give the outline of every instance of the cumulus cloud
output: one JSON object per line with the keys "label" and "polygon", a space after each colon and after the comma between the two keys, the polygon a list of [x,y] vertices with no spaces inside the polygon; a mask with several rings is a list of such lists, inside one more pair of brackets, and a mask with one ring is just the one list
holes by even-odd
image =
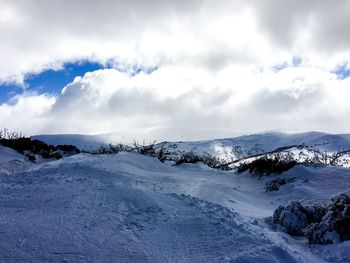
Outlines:
{"label": "cumulus cloud", "polygon": [[288,47],[296,44],[301,46],[312,45],[315,51],[325,50],[332,53],[344,50],[349,51],[348,45],[350,41],[348,26],[350,23],[350,17],[347,15],[350,10],[350,5],[349,1],[343,0],[339,0],[335,2],[324,0],[317,0],[305,1],[301,0],[289,1],[267,0],[262,0],[255,3],[258,21],[261,29],[269,33],[271,37],[275,39],[280,44]]}
{"label": "cumulus cloud", "polygon": [[[195,139],[201,131],[207,131],[203,137],[214,137],[219,135],[228,135],[233,132],[272,130],[287,130],[291,131],[322,130],[333,132],[341,132],[348,128],[345,121],[350,112],[350,107],[345,98],[349,98],[349,79],[339,80],[335,74],[323,70],[303,68],[286,68],[278,72],[269,71],[257,73],[243,72],[241,78],[227,76],[224,72],[214,75],[207,75],[205,70],[176,68],[172,66],[160,69],[150,74],[141,73],[133,77],[114,69],[99,70],[78,78],[64,88],[61,95],[55,98],[43,95],[31,95],[19,96],[13,105],[2,105],[0,109],[1,114],[0,125],[16,129],[22,128],[26,132],[37,131],[51,133],[100,133],[116,131],[142,131],[138,138],[142,137],[169,139]],[[149,135],[145,135],[145,131],[154,131]],[[171,76],[170,72],[178,73]]]}
{"label": "cumulus cloud", "polygon": [[17,96],[11,100],[12,104],[8,103],[0,105],[0,122],[1,127],[8,127],[15,131],[24,131],[28,133],[39,133],[45,125],[47,120],[47,116],[46,113],[51,107],[55,103],[55,98],[47,95],[27,94],[23,94],[25,95]]}
{"label": "cumulus cloud", "polygon": [[124,65],[150,65],[177,64],[181,63],[198,67],[207,67],[212,70],[221,69],[232,64],[241,64],[255,66],[265,66],[287,60],[298,54],[308,59],[308,63],[325,67],[334,67],[349,60],[349,48],[350,40],[348,32],[350,4],[345,0],[340,0],[334,3],[326,0],[314,1],[289,0],[285,1],[272,0],[252,1],[239,0],[229,1],[201,1],[197,0],[163,1],[154,0],[148,1],[135,0],[127,1],[87,1],[1,0],[0,23],[0,81],[5,82],[14,81],[21,82],[26,74],[50,68],[59,68],[62,63],[79,59],[90,59],[103,62],[113,59],[118,63]]}
{"label": "cumulus cloud", "polygon": [[[1,7],[0,14],[0,82],[15,82],[23,84],[26,75],[48,69],[59,69],[63,63],[86,59],[111,64],[115,68],[96,71],[77,78],[63,89],[58,97],[47,94],[26,94],[15,97],[11,102],[0,106],[0,125],[30,133],[97,133],[121,130],[164,130],[169,138],[189,137],[193,130],[207,131],[216,130],[210,137],[222,136],[218,131],[239,132],[254,132],[264,130],[314,130],[345,132],[350,130],[345,121],[350,112],[347,101],[349,78],[338,79],[334,71],[348,67],[350,56],[349,20],[350,4],[345,0],[336,1],[266,0],[201,1],[197,0],[163,1],[154,0],[148,1],[135,0],[125,1],[88,1],[0,0]],[[134,76],[127,74],[128,69],[136,66],[142,68],[158,68],[148,75],[142,72]]]}

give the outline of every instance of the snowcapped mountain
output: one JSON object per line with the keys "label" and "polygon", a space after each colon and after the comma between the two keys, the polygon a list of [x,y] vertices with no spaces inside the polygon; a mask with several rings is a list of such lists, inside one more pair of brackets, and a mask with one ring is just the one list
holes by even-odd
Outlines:
{"label": "snowcapped mountain", "polygon": [[[230,164],[232,163],[231,167],[236,167],[243,163],[252,161],[263,156],[287,156],[295,160],[300,163],[305,162],[315,161],[327,164],[331,164],[346,167],[350,167],[350,134],[330,134],[318,132],[292,133],[268,132],[258,134],[239,136],[240,137],[198,141],[188,141],[162,142],[155,145],[156,151],[162,149],[166,155],[168,160],[175,161],[186,153],[193,153],[200,156],[213,157],[217,158],[223,163]],[[94,135],[43,135],[33,136],[32,138],[41,140],[49,144],[73,144],[86,151],[93,151],[102,146],[106,147],[110,144],[117,144],[123,142],[127,142],[127,145],[132,145],[132,139],[127,141],[127,135],[123,134],[111,133],[112,134]]]}
{"label": "snowcapped mountain", "polygon": [[341,166],[350,167],[350,135],[344,134],[336,135],[317,132],[298,133],[294,134],[271,132],[251,135],[241,136],[233,138],[199,141],[164,142],[157,145],[170,155],[170,159],[175,160],[184,153],[192,152],[199,155],[216,157],[225,163],[235,163],[234,168],[243,162],[247,162],[265,156],[287,155],[299,162],[309,161],[316,158],[329,158],[322,163],[330,163],[328,159],[337,155],[337,163],[333,163]]}
{"label": "snowcapped mountain", "polygon": [[[182,138],[187,141],[196,139],[197,140],[206,140],[213,138],[214,134],[222,138],[237,136],[241,134],[228,130],[193,130],[189,131],[185,129],[152,128],[154,129],[134,130],[129,130],[95,135],[73,134],[34,135],[33,139],[38,139],[46,142],[49,144],[73,144],[84,150],[91,150],[103,144],[108,144],[110,143],[115,144],[119,143],[130,144],[135,140],[141,143],[144,141],[148,143],[155,141],[155,140],[159,142],[167,140],[175,141],[175,138]],[[187,134],[183,136],[180,134]]]}
{"label": "snowcapped mountain", "polygon": [[[25,161],[23,156],[8,148],[0,147],[0,251],[0,262],[56,261],[79,262],[296,262],[350,262],[350,240],[328,245],[309,245],[305,237],[292,236],[273,227],[270,222],[274,209],[295,199],[303,204],[328,203],[332,196],[342,193],[350,194],[350,169],[342,167],[329,165],[306,166],[298,165],[283,173],[258,178],[246,172],[239,173],[235,170],[225,171],[211,168],[202,163],[175,165],[133,152],[120,152],[116,154],[95,154],[83,153],[53,161],[38,164]],[[222,156],[236,160],[273,152],[277,148],[284,147],[288,153],[316,148],[324,152],[335,152],[350,149],[350,136],[311,132],[298,134],[269,133],[206,141],[176,142],[166,142],[159,145],[175,155],[184,152],[208,153],[218,157]],[[69,144],[97,146],[99,142],[95,136],[73,135],[38,137],[51,144]],[[289,183],[280,186],[278,191],[266,191],[266,186],[271,180],[286,178]]]}
{"label": "snowcapped mountain", "polygon": [[297,133],[293,134],[272,132],[270,133],[264,133],[251,135],[247,135],[233,138],[203,141],[191,142],[183,142],[167,143],[167,145],[176,145],[177,149],[189,150],[208,151],[213,154],[220,152],[220,149],[224,149],[230,147],[234,147],[233,152],[239,158],[246,157],[250,155],[272,151],[278,148],[296,145],[303,145],[316,148],[320,150],[329,151],[347,150],[350,149],[350,135],[347,134],[343,135],[342,134],[336,135],[317,132]]}

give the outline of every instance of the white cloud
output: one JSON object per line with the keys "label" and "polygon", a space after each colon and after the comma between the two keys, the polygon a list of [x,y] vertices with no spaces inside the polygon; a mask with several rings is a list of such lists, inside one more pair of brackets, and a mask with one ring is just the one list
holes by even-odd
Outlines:
{"label": "white cloud", "polygon": [[179,1],[142,1],[138,0],[126,1],[43,1],[1,0],[0,27],[1,40],[0,45],[0,81],[22,81],[24,75],[33,72],[39,72],[46,68],[56,68],[63,62],[86,58],[104,62],[112,57],[122,63],[148,65],[181,64],[192,65],[196,67],[207,67],[214,71],[232,64],[248,64],[252,66],[263,67],[272,65],[298,55],[307,60],[310,64],[329,68],[348,61],[350,57],[349,52],[350,40],[348,32],[350,4],[346,1],[340,0],[335,3],[328,1],[297,1],[293,0],[281,1],[272,0],[252,1],[239,0],[231,1],[199,1],[195,0]]}
{"label": "white cloud", "polygon": [[[86,74],[83,78],[79,78],[64,88],[62,94],[55,98],[41,95],[20,96],[14,105],[2,105],[0,109],[0,125],[26,132],[69,133],[77,132],[90,134],[117,131],[142,131],[140,135],[145,137],[143,132],[153,130],[152,136],[159,136],[164,139],[194,138],[190,131],[214,131],[208,137],[217,137],[220,131],[251,132],[274,129],[295,131],[318,130],[337,132],[347,131],[349,127],[345,121],[350,112],[350,107],[346,100],[350,94],[348,87],[350,79],[338,80],[334,74],[320,69],[298,68],[287,68],[278,72],[268,71],[257,73],[242,70],[240,76],[235,76],[236,68],[232,68],[230,77],[226,71],[210,76],[207,70],[189,69],[185,70],[181,67],[168,66],[149,74],[142,73],[133,77],[113,69],[101,70]],[[166,130],[167,136],[162,133]]]}
{"label": "white cloud", "polygon": [[[132,77],[113,69],[96,71],[77,79],[66,87],[60,96],[34,95],[19,96],[14,103],[0,105],[0,125],[29,133],[46,132],[72,132],[93,133],[120,130],[142,130],[156,128],[169,129],[171,137],[177,136],[180,129],[185,135],[196,129],[205,130],[229,130],[250,132],[273,129],[300,130],[350,131],[350,127],[345,121],[350,111],[347,101],[349,79],[339,80],[332,71],[343,65],[349,65],[350,55],[349,21],[350,4],[346,0],[332,1],[271,0],[199,1],[195,0],[179,1],[136,0],[126,1],[43,1],[19,1],[0,0],[2,8],[0,12],[0,82],[22,82],[24,75],[50,68],[59,68],[64,62],[82,59],[88,59],[103,62],[114,60],[118,68],[131,66],[158,67],[152,74],[142,74]],[[294,68],[292,60],[296,57],[302,58],[301,64]],[[284,69],[276,72],[275,65],[285,65]]]}
{"label": "white cloud", "polygon": [[47,95],[26,94],[13,98],[12,104],[4,104],[0,105],[0,123],[1,127],[8,127],[15,131],[22,131],[30,134],[33,133],[39,133],[45,127],[48,120],[47,112],[55,102],[55,98]]}

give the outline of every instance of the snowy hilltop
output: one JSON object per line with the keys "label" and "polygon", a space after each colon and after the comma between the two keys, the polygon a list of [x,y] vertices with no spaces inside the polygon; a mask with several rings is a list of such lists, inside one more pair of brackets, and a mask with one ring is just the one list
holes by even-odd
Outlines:
{"label": "snowy hilltop", "polygon": [[0,262],[350,262],[350,135],[339,135],[311,132],[295,134],[268,133],[213,140],[201,141],[116,144],[117,138],[111,145],[105,137],[81,135],[42,135],[18,142],[19,138],[15,138],[11,141],[0,141],[0,249]]}

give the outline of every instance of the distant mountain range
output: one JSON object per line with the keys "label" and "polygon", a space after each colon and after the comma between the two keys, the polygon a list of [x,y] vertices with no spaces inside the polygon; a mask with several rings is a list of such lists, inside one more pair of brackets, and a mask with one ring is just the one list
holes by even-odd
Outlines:
{"label": "distant mountain range", "polygon": [[[271,151],[281,147],[295,145],[304,145],[314,147],[324,151],[331,151],[346,150],[350,149],[350,134],[331,134],[319,132],[289,133],[271,132],[247,135],[230,138],[218,139],[199,141],[188,141],[166,142],[166,145],[177,145],[178,149],[188,150],[192,148],[199,150],[203,150],[210,151],[210,149],[224,147],[240,147],[242,151],[252,151],[257,153]],[[110,134],[94,135],[70,134],[44,135],[36,135],[31,137],[34,139],[38,139],[52,145],[63,144],[72,144],[82,149],[93,149],[98,147],[101,145],[121,143],[131,144],[133,142],[133,138],[132,134],[118,133],[108,133]],[[151,141],[149,140],[144,143],[148,143]],[[159,139],[158,143],[162,142]]]}

